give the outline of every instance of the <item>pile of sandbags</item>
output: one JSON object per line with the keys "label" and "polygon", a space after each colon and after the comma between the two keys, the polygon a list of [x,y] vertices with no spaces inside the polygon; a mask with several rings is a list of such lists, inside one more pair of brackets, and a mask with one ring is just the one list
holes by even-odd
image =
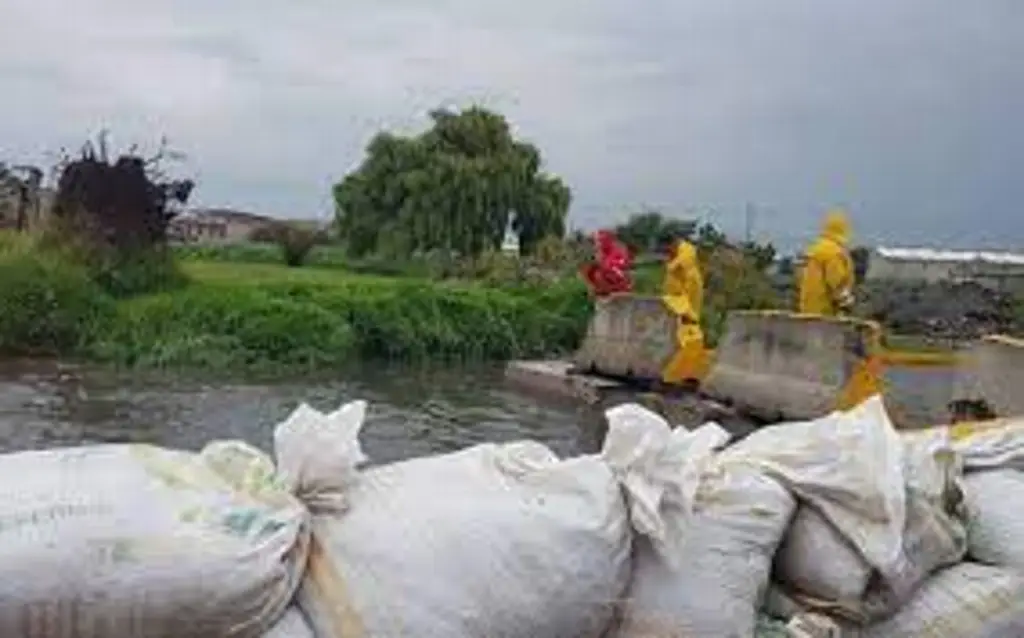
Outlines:
{"label": "pile of sandbags", "polygon": [[1024,636],[1024,425],[955,436],[946,428],[915,436],[898,435],[877,397],[851,411],[760,430],[737,443],[713,422],[689,432],[632,403],[609,409],[607,437],[600,454],[561,459],[538,443],[485,444],[446,454],[369,468],[358,441],[367,405],[357,400],[328,415],[302,405],[274,431],[275,460],[241,442],[215,442],[196,454],[137,445],[111,445],[0,456],[0,636],[15,638],[186,636],[260,638],[664,638],[834,635],[864,637]]}
{"label": "pile of sandbags", "polygon": [[[942,428],[915,437],[896,433],[878,397],[852,410],[812,421],[771,426],[723,449],[728,437],[713,424],[672,436],[684,444],[674,479],[661,481],[668,488],[652,495],[626,489],[638,536],[634,543],[634,570],[614,635],[623,638],[681,638],[685,636],[785,636],[758,611],[791,623],[790,636],[897,637],[1024,636],[1024,584],[1014,562],[1024,559],[1024,488],[1017,467],[1024,468],[1024,437],[996,435],[957,440]],[[616,422],[615,410],[608,413],[609,425]],[[638,408],[628,408],[635,420]]]}
{"label": "pile of sandbags", "polygon": [[[892,430],[880,399],[873,399],[853,411],[805,424],[793,424],[763,430],[739,445],[758,448],[756,453],[767,460],[772,472],[797,495],[800,505],[776,555],[772,590],[764,602],[769,611],[784,617],[812,615],[830,620],[832,635],[873,637],[904,636],[954,637],[965,636],[1024,636],[1024,583],[1009,556],[1024,556],[1024,538],[1003,515],[1014,511],[1012,503],[1024,504],[1024,483],[1009,484],[1008,468],[1024,456],[1024,437],[1011,436],[1004,430],[971,440],[956,440],[945,427],[903,436]],[[832,452],[817,455],[828,463],[817,468],[801,467],[798,450],[829,444],[826,427],[836,428]],[[870,454],[842,461],[860,426],[860,434],[876,437]]]}
{"label": "pile of sandbags", "polygon": [[[216,442],[195,453],[132,445],[114,445],[0,456],[0,636],[13,638],[192,637],[290,638],[343,637],[549,638],[605,636],[631,579],[636,522],[656,533],[658,512],[645,520],[642,499],[687,488],[686,452],[709,442],[669,426],[637,406],[618,407],[601,454],[562,460],[538,443],[486,444],[447,454],[365,469],[358,437],[367,405],[355,401],[328,415],[302,405],[274,431],[276,461],[240,442]],[[630,508],[624,493],[638,496]]]}

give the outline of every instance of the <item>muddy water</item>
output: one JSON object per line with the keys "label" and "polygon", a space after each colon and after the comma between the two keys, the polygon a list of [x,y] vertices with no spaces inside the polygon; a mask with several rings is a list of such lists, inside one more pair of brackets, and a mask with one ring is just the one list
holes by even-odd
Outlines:
{"label": "muddy water", "polygon": [[[121,373],[39,361],[0,363],[0,452],[100,442],[147,442],[193,450],[216,438],[240,438],[269,450],[273,427],[302,400],[324,410],[358,397],[370,402],[370,412],[361,438],[369,456],[377,463],[450,450],[482,442],[531,438],[547,444],[562,455],[596,450],[601,436],[598,414],[572,400],[559,401],[521,392],[504,383],[500,366],[459,369],[362,366],[334,376],[296,379],[218,379],[184,375]],[[892,373],[893,406],[919,423],[942,422],[941,406],[949,397],[951,374],[946,370],[917,370]]]}
{"label": "muddy water", "polygon": [[366,399],[371,406],[361,439],[367,452],[374,461],[386,461],[452,450],[485,441],[506,441],[527,437],[546,443],[562,455],[593,449],[598,445],[593,413],[573,401],[553,401],[522,394],[505,386],[500,367],[456,369],[363,366],[335,376],[297,379],[229,380],[180,375],[119,373],[46,362],[8,362],[0,364],[0,452],[99,442],[146,442],[192,450],[215,438],[240,438],[269,450],[273,427],[303,400],[320,409],[330,409],[347,400]]}

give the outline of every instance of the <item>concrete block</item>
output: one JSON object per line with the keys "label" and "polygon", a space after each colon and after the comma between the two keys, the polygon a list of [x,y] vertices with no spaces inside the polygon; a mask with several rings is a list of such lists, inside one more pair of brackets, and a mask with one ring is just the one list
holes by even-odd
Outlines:
{"label": "concrete block", "polygon": [[528,389],[544,393],[580,399],[587,403],[594,404],[601,400],[604,393],[622,386],[614,381],[589,375],[575,374],[573,370],[574,366],[571,362],[558,360],[535,360],[533,361],[513,361],[506,365],[506,378],[511,382]]}
{"label": "concrete block", "polygon": [[958,367],[951,400],[955,402],[984,402],[998,417],[1024,416],[1024,340],[1002,335],[989,335],[976,342],[962,355]]}
{"label": "concrete block", "polygon": [[611,376],[651,381],[661,379],[662,371],[676,350],[675,332],[677,319],[664,305],[660,297],[651,297],[628,294],[619,294],[598,301],[583,343],[573,359],[580,373],[590,371]]}
{"label": "concrete block", "polygon": [[861,373],[867,357],[876,357],[880,351],[881,330],[877,323],[848,318],[830,318],[775,311],[744,311],[730,313],[711,368],[702,385],[702,392],[715,399],[734,406],[741,412],[767,421],[808,419],[826,415],[841,406],[841,400],[855,375]]}

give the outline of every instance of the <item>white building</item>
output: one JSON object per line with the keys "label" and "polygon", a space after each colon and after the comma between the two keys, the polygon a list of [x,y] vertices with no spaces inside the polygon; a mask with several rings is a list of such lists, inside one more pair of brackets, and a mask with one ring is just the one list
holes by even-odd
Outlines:
{"label": "white building", "polygon": [[903,248],[877,247],[872,251],[867,274],[868,279],[934,282],[947,281],[973,281],[994,289],[1012,288],[1017,289],[1024,287],[1024,255],[1004,252],[935,250],[927,248]]}

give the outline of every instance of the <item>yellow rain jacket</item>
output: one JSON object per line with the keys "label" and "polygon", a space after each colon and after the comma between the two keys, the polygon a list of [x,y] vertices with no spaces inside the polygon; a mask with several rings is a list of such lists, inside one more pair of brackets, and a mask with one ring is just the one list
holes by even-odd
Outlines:
{"label": "yellow rain jacket", "polygon": [[670,310],[681,317],[688,317],[691,321],[698,322],[702,311],[703,291],[703,279],[695,247],[687,241],[678,241],[673,256],[666,266],[663,288],[663,300]]}
{"label": "yellow rain jacket", "polygon": [[842,211],[832,211],[826,217],[821,235],[807,250],[799,284],[799,313],[834,316],[849,310],[853,304],[854,267],[847,248],[850,237],[850,223]]}
{"label": "yellow rain jacket", "polygon": [[695,247],[687,241],[678,241],[672,258],[666,266],[662,299],[667,308],[680,319],[676,335],[678,349],[662,372],[663,381],[667,383],[677,383],[689,380],[700,380],[705,371],[707,361],[700,321],[703,299],[703,279]]}

